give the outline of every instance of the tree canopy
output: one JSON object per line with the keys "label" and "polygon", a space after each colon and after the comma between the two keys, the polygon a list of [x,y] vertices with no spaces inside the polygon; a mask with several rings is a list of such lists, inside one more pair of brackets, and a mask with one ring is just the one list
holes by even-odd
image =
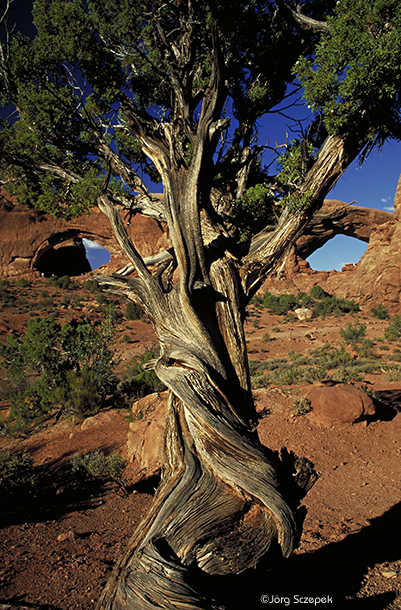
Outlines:
{"label": "tree canopy", "polygon": [[[353,156],[390,136],[400,137],[400,12],[397,1],[375,1],[305,2],[301,11],[283,1],[187,2],[158,2],[37,0],[34,5],[34,21],[38,34],[33,40],[14,33],[1,46],[1,102],[18,113],[1,122],[1,177],[16,193],[20,200],[56,214],[78,214],[96,203],[108,162],[113,176],[110,186],[116,201],[132,207],[135,193],[150,198],[142,178],[146,174],[156,181],[167,181],[163,155],[171,166],[190,168],[202,154],[202,191],[207,199],[211,189],[230,202],[225,211],[247,237],[278,216],[275,204],[287,205],[293,193],[298,192],[322,142],[328,134],[339,134],[349,138]],[[277,152],[282,170],[271,175],[263,165],[263,147],[256,141],[261,118],[275,109],[301,83],[310,109],[309,120],[304,121],[290,143],[284,134]],[[164,217],[161,207],[153,201],[154,215]]]}

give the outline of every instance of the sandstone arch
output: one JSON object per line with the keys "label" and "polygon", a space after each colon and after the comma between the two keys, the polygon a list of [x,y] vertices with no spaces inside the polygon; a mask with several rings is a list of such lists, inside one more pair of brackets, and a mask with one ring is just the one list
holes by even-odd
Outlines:
{"label": "sandstone arch", "polygon": [[[286,260],[277,273],[271,276],[262,288],[278,292],[310,291],[313,285],[319,284],[330,293],[340,297],[357,299],[360,303],[379,301],[393,309],[401,305],[401,264],[398,259],[401,242],[401,228],[398,220],[399,204],[401,200],[401,179],[397,191],[394,214],[380,210],[353,206],[341,201],[327,200],[302,237],[295,243]],[[37,276],[37,262],[42,254],[50,248],[68,244],[75,238],[86,238],[96,242],[111,253],[111,262],[95,272],[109,274],[125,266],[129,260],[122,255],[106,217],[97,207],[90,214],[68,221],[43,214],[19,205],[0,191],[0,277]],[[369,244],[367,250],[357,265],[348,265],[344,272],[319,272],[311,269],[305,259],[337,234],[349,235]],[[127,226],[127,230],[142,258],[164,251],[170,244],[163,224],[153,219],[136,215]]]}
{"label": "sandstone arch", "polygon": [[[275,293],[304,291],[308,293],[314,285],[319,285],[329,293],[334,294],[340,298],[355,299],[361,306],[369,306],[374,303],[382,303],[393,313],[399,313],[401,304],[401,263],[399,255],[401,244],[401,225],[399,218],[401,207],[401,177],[400,175],[394,201],[394,213],[351,205],[339,201],[325,200],[323,206],[309,225],[305,233],[294,245],[278,271],[265,282],[262,291],[268,289]],[[359,263],[346,265],[341,271],[313,271],[305,259],[337,234],[349,235],[369,244]]]}
{"label": "sandstone arch", "polygon": [[337,235],[344,235],[355,238],[368,244],[374,231],[382,224],[394,221],[394,214],[382,210],[353,206],[342,201],[330,200],[325,200],[322,207],[309,224],[305,232],[296,243],[296,251],[298,256],[305,260],[314,252],[320,248]]}
{"label": "sandstone arch", "polygon": [[[0,277],[27,276],[34,277],[38,275],[38,262],[47,251],[71,245],[74,239],[87,239],[95,242],[109,251],[111,255],[111,261],[107,267],[107,274],[127,264],[128,259],[123,255],[107,219],[98,208],[94,208],[91,213],[68,221],[38,212],[24,206],[16,205],[16,201],[7,195],[4,191],[0,191]],[[128,226],[128,232],[141,256],[147,257],[168,247],[167,237],[161,224],[155,220],[137,215]]]}

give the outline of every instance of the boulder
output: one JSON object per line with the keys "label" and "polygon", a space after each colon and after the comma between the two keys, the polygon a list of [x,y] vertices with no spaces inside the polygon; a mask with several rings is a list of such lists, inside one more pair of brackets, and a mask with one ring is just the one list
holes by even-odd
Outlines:
{"label": "boulder", "polygon": [[134,461],[139,479],[147,479],[160,473],[161,468],[163,461],[163,444],[166,412],[167,410],[167,392],[153,393],[135,402],[132,409],[135,421],[130,423],[130,428],[128,432],[127,447],[129,458]]}
{"label": "boulder", "polygon": [[299,320],[302,321],[313,318],[313,311],[307,308],[302,307],[294,310],[294,312]]}
{"label": "boulder", "polygon": [[375,406],[371,398],[363,391],[351,385],[330,380],[317,381],[303,394],[310,402],[312,410],[309,417],[317,423],[327,427],[339,426],[347,424],[352,424],[375,414]]}

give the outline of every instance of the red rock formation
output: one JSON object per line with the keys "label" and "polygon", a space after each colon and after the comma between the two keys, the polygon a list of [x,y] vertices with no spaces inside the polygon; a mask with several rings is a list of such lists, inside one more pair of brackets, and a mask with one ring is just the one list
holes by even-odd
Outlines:
{"label": "red rock formation", "polygon": [[130,423],[130,428],[127,439],[127,448],[129,458],[135,462],[136,470],[136,475],[138,479],[144,478],[145,479],[159,474],[163,463],[163,444],[165,421],[167,406],[167,392],[155,393],[148,395],[134,403],[132,409],[133,415],[137,418],[138,414],[142,417]]}
{"label": "red rock formation", "polygon": [[[121,251],[112,231],[108,220],[98,208],[94,208],[89,215],[84,215],[72,220],[67,221],[17,205],[4,192],[0,193],[0,277],[27,276],[35,277],[38,273],[37,264],[41,256],[50,249],[73,244],[73,238],[81,237],[94,241],[108,250],[112,256],[109,265],[97,272],[111,273],[127,264],[127,259],[121,255]],[[136,215],[131,221],[127,229],[139,253],[144,257],[157,253],[168,247],[166,235],[161,224],[153,220]]]}
{"label": "red rock formation", "polygon": [[[309,293],[313,285],[319,285],[327,292],[340,298],[355,299],[360,305],[383,304],[393,313],[399,312],[401,304],[401,260],[399,255],[401,248],[401,224],[399,220],[401,207],[401,175],[394,202],[394,214],[378,210],[347,206],[342,202],[325,201],[324,205],[309,230],[292,248],[280,269],[266,281],[261,291],[270,290],[274,295],[285,292],[296,293],[300,291]],[[313,271],[300,253],[307,256],[314,251],[317,243],[324,243],[334,235],[340,233],[353,236],[368,242],[368,247],[360,262],[355,264],[347,264],[341,271]],[[316,242],[313,237],[313,226],[316,230]]]}
{"label": "red rock formation", "polygon": [[[354,299],[361,304],[382,303],[393,312],[401,309],[401,261],[399,255],[401,247],[401,226],[399,220],[401,205],[401,177],[394,200],[395,214],[379,210],[362,208],[331,200],[327,200],[302,237],[294,245],[278,271],[268,279],[262,289],[263,293],[267,288],[276,294],[303,291],[308,293],[316,283],[329,293],[342,298]],[[105,216],[95,207],[91,213],[69,221],[58,219],[17,205],[0,192],[0,253],[0,277],[23,276],[35,277],[38,260],[49,248],[69,245],[76,236],[97,242],[112,254],[110,263],[96,272],[110,274],[125,266],[128,262],[121,252]],[[368,247],[360,262],[354,265],[346,265],[342,271],[319,272],[311,269],[305,258],[335,235],[340,234],[350,235],[368,243]],[[141,255],[146,257],[168,248],[168,238],[161,223],[137,215],[131,220],[127,229]],[[7,207],[14,208],[8,212]]]}

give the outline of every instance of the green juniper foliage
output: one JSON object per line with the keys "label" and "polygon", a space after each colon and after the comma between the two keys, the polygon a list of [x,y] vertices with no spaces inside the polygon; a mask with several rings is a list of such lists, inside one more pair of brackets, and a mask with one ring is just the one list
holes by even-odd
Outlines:
{"label": "green juniper foliage", "polygon": [[16,418],[17,424],[21,429],[51,412],[56,407],[65,413],[82,417],[96,412],[104,405],[107,398],[115,390],[117,381],[111,369],[112,363],[112,354],[109,348],[111,340],[111,327],[109,321],[97,326],[85,321],[72,321],[61,326],[51,317],[41,319],[37,317],[29,320],[27,332],[21,336],[9,335],[6,344],[0,348],[2,364],[6,371],[6,380],[2,383],[3,392],[11,403],[11,417]]}
{"label": "green juniper foliage", "polygon": [[[242,240],[265,225],[277,222],[275,203],[280,199],[285,206],[303,206],[310,194],[300,188],[322,138],[327,133],[352,133],[360,144],[382,141],[390,135],[400,137],[399,96],[401,73],[400,9],[398,0],[304,2],[303,11],[318,20],[327,20],[328,28],[320,37],[311,29],[306,33],[288,25],[289,13],[278,9],[275,3],[243,2],[237,0],[231,3],[207,2],[197,4],[191,32],[197,42],[190,79],[186,85],[193,98],[193,109],[205,93],[212,71],[211,41],[216,23],[224,59],[225,80],[235,127],[228,146],[219,149],[211,176],[215,186],[225,185],[235,196],[234,177],[241,161],[241,150],[252,156],[245,186],[237,191],[236,220]],[[157,25],[150,15],[157,13],[159,26],[166,31],[180,27],[180,4],[122,0],[35,0],[33,20],[38,32],[34,40],[14,32],[2,72],[0,103],[15,105],[19,120],[2,120],[0,128],[1,173],[20,202],[69,218],[89,210],[96,202],[103,183],[106,160],[113,146],[124,165],[120,180],[114,170],[109,187],[117,199],[131,196],[137,181],[130,172],[147,173],[154,182],[161,179],[156,167],[145,155],[137,138],[131,136],[127,120],[128,113],[153,129],[153,121],[166,118],[176,102],[170,94],[171,82],[167,78],[169,58],[156,43]],[[261,161],[262,148],[255,143],[259,119],[281,101],[295,74],[300,80],[313,115],[307,137],[296,138],[278,149],[279,172],[273,181]],[[182,163],[190,165],[193,155],[193,142],[183,133],[182,144]],[[223,119],[229,115],[222,109]]]}

